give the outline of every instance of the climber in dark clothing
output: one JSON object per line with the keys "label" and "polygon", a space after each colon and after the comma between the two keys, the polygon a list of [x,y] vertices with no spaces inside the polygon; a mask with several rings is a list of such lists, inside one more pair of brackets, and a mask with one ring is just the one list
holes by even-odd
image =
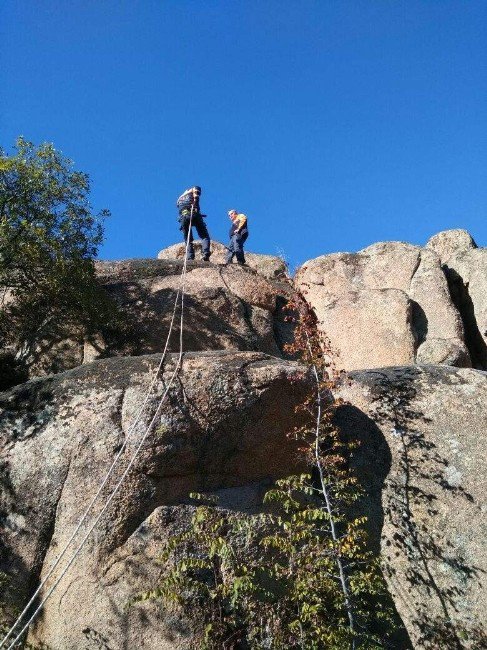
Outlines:
{"label": "climber in dark clothing", "polygon": [[230,229],[230,240],[225,264],[230,264],[235,256],[239,265],[243,265],[246,263],[244,253],[243,246],[248,237],[248,221],[246,215],[239,213],[235,210],[229,210],[228,215],[232,222],[232,225]]}
{"label": "climber in dark clothing", "polygon": [[211,254],[210,247],[210,237],[204,219],[205,215],[201,215],[199,201],[201,193],[201,187],[195,186],[186,190],[178,199],[176,204],[178,209],[179,215],[180,230],[182,231],[185,243],[189,235],[189,241],[187,255],[187,260],[194,260],[195,256],[193,244],[193,239],[192,226],[196,228],[198,235],[202,241],[202,257],[203,261],[208,261]]}

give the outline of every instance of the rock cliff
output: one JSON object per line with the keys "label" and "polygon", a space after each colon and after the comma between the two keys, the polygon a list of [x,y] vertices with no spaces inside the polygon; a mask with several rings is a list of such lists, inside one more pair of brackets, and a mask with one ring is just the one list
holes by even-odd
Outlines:
{"label": "rock cliff", "polygon": [[[398,610],[416,648],[462,648],[463,634],[476,629],[483,620],[486,606],[485,578],[487,571],[485,500],[486,473],[487,373],[474,370],[423,365],[351,372],[350,382],[345,382],[339,394],[348,402],[337,414],[342,431],[362,442],[353,462],[367,492],[362,507],[369,520],[371,537],[379,547],[388,584]],[[446,624],[449,620],[457,634],[447,635]]]}
{"label": "rock cliff", "polygon": [[[425,248],[394,242],[376,244],[360,252],[326,255],[306,263],[293,280],[317,314],[318,325],[329,334],[346,374],[337,395],[346,401],[336,414],[343,435],[361,442],[351,460],[366,491],[357,508],[368,517],[372,547],[381,555],[388,586],[414,648],[473,648],[487,605],[484,583],[487,570],[485,548],[485,432],[487,424],[487,307],[486,298],[487,256],[464,231],[449,231],[433,237]],[[160,546],[172,531],[180,530],[192,512],[187,496],[192,490],[219,494],[221,507],[247,512],[258,510],[263,491],[275,478],[300,470],[294,441],[285,435],[305,416],[294,411],[312,385],[306,367],[286,357],[283,346],[293,335],[281,309],[293,289],[281,260],[267,256],[249,256],[249,269],[191,262],[188,267],[184,361],[178,380],[134,466],[78,560],[49,601],[29,636],[34,643],[46,643],[54,650],[186,649],[190,629],[154,602],[126,608],[131,597],[157,583]],[[32,379],[0,394],[0,570],[10,578],[2,600],[8,609],[24,604],[67,540],[125,439],[122,461],[128,463],[142,429],[150,420],[177,360],[170,356],[160,376],[155,377],[181,271],[180,245],[160,252],[159,259],[97,263],[99,279],[136,322],[139,339],[133,355],[104,358],[103,342],[69,341],[39,368],[39,376],[51,368],[64,371]],[[156,387],[134,432],[130,425],[153,378]],[[106,496],[121,472],[119,468],[101,496]]]}
{"label": "rock cliff", "polygon": [[[268,271],[264,276],[249,267],[215,265],[196,261],[188,263],[185,288],[185,312],[184,349],[191,351],[230,349],[237,350],[260,351],[281,357],[284,344],[292,338],[291,329],[284,319],[282,308],[287,301],[291,288],[282,272],[284,267],[281,260],[267,256],[253,255],[259,262],[258,266],[281,270],[275,274]],[[135,259],[116,262],[96,262],[97,276],[109,294],[125,313],[134,329],[134,340],[129,349],[130,354],[140,355],[162,351],[170,322],[183,264],[182,259],[139,260]],[[101,337],[88,341],[74,337],[48,349],[41,357],[34,369],[36,375],[63,371],[108,355],[128,354],[126,348],[108,350]],[[179,335],[176,329],[169,345],[170,350],[179,349]]]}
{"label": "rock cliff", "polygon": [[[190,491],[220,492],[222,506],[247,509],[254,507],[268,482],[296,470],[295,444],[284,435],[300,422],[293,410],[305,394],[306,376],[297,363],[283,361],[258,352],[196,352],[186,355],[177,386],[159,416],[153,435],[149,438],[126,482],[107,512],[95,538],[46,607],[33,638],[58,648],[98,647],[87,642],[85,628],[109,639],[109,648],[162,648],[161,638],[171,639],[172,629],[165,630],[162,618],[152,632],[144,631],[148,645],[136,645],[143,629],[143,616],[138,610],[127,615],[126,608],[129,597],[146,588],[149,578],[157,575],[157,563],[141,565],[127,584],[123,566],[130,562],[132,545],[156,532],[159,540],[167,534],[156,526],[159,507],[187,503]],[[17,588],[10,596],[20,604],[69,538],[81,514],[94,495],[130,427],[160,359],[160,355],[102,360],[44,379],[35,380],[2,395],[0,407],[0,442],[2,450],[2,558],[0,570],[10,573]],[[157,384],[142,420],[132,435],[121,465],[132,456],[138,436],[151,418],[176,360],[171,359]],[[106,498],[118,479],[117,473],[101,496]]]}

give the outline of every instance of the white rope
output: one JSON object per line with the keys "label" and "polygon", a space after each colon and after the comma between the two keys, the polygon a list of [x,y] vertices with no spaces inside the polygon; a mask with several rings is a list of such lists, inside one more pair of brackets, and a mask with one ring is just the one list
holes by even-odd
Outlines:
{"label": "white rope", "polygon": [[11,635],[16,627],[23,618],[46,583],[59,564],[71,544],[88,516],[106,484],[110,478],[122,454],[125,450],[135,428],[138,423],[152,392],[166,355],[168,346],[169,339],[172,329],[179,300],[180,290],[178,290],[175,302],[169,331],[162,357],[156,372],[147,392],[145,399],[128,431],[124,441],[120,449],[114,459],[98,490],[94,496],[83,514],[71,536],[61,552],[51,566],[40,584],[8,633],[4,638],[0,644],[0,648],[4,647],[5,643]]}
{"label": "white rope", "polygon": [[99,488],[62,551],[57,558],[23,610],[0,644],[0,648],[4,647],[5,643],[13,634],[15,629],[21,622],[28,610],[59,564],[76,536],[113,472],[132,435],[149,399],[162,367],[166,356],[173,327],[180,295],[181,297],[180,338],[179,357],[169,383],[160,400],[154,415],[144,433],[130,461],[117,484],[100,512],[59,577],[51,587],[29,619],[7,649],[12,650],[16,644],[37,616],[57,586],[76,559],[91,534],[116,494],[135,461],[142,446],[150,432],[158,416],[171,387],[179,371],[183,354],[184,295],[187,266],[187,258],[192,226],[193,210],[192,205],[185,251],[185,257],[178,290],[176,296],[169,329],[161,359],[144,401],[137,414],[136,418],[131,425],[122,445]]}

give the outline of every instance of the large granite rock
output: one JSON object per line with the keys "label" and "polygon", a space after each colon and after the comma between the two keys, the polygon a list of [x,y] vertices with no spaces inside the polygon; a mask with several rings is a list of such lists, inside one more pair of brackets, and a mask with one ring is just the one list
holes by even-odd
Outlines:
{"label": "large granite rock", "polygon": [[[269,279],[286,279],[288,276],[288,270],[286,262],[282,257],[262,254],[258,254],[245,251],[246,264],[260,275]],[[184,259],[185,249],[184,243],[179,243],[161,250],[158,254],[158,259]],[[211,262],[214,264],[224,264],[226,259],[227,249],[225,245],[217,241],[211,241]],[[196,258],[201,258],[201,240],[195,240],[194,245]]]}
{"label": "large granite rock", "polygon": [[[368,516],[372,548],[381,553],[390,590],[416,649],[480,648],[485,641],[480,630],[487,602],[482,582],[487,571],[485,548],[485,431],[487,423],[487,374],[477,370],[439,366],[380,367],[431,362],[455,365],[470,364],[467,343],[475,366],[483,368],[486,330],[486,249],[477,249],[467,232],[440,233],[425,249],[396,242],[374,245],[356,254],[340,253],[311,260],[299,271],[296,281],[341,355],[341,368],[377,368],[352,373],[338,395],[348,401],[336,414],[345,436],[361,442],[352,459],[366,491],[357,508]],[[186,352],[181,373],[135,465],[79,559],[50,600],[31,634],[32,641],[46,643],[55,650],[187,649],[190,632],[186,624],[153,602],[126,607],[132,596],[155,585],[158,578],[157,556],[168,534],[182,530],[193,510],[186,497],[191,490],[219,493],[221,506],[242,511],[258,510],[262,494],[272,479],[298,470],[294,443],[285,436],[303,416],[294,412],[310,385],[306,371],[299,364],[277,358],[293,331],[283,322],[282,305],[290,291],[272,262],[260,260],[261,270],[193,262],[188,265],[184,345]],[[107,353],[102,340],[87,342],[74,339],[53,350],[55,369],[86,362],[75,370],[25,383],[0,395],[0,569],[10,577],[6,598],[12,608],[26,601],[70,535],[130,429],[161,355],[92,360]],[[128,313],[138,333],[136,354],[162,350],[183,263],[178,258],[96,263],[100,279]],[[151,418],[176,362],[171,355],[122,458],[125,464],[135,449],[136,439]],[[180,343],[176,332],[170,349]]]}
{"label": "large granite rock", "polygon": [[460,253],[477,248],[477,245],[469,232],[463,229],[452,229],[450,230],[442,231],[431,237],[427,243],[427,247],[435,251],[438,255],[442,264],[446,263],[450,258]]}
{"label": "large granite rock", "polygon": [[340,408],[337,417],[346,435],[361,442],[353,461],[367,492],[361,506],[368,517],[375,549],[382,552],[382,562],[390,591],[416,649],[434,649],[483,648],[487,638],[481,631],[487,609],[487,551],[484,544],[487,534],[486,510],[487,476],[485,463],[487,416],[487,373],[470,369],[457,369],[438,366],[424,366],[381,369],[355,372],[343,386],[340,395],[350,403]]}
{"label": "large granite rock", "polygon": [[439,233],[430,239],[427,246],[439,255],[446,275],[453,300],[463,319],[465,330],[465,339],[469,349],[472,360],[472,365],[476,368],[487,370],[487,248],[478,248],[474,241],[468,232],[464,230],[450,230]]}
{"label": "large granite rock", "polygon": [[[252,270],[238,266],[225,267],[201,262],[189,262],[184,286],[185,302],[184,349],[191,351],[226,349],[257,350],[280,356],[280,349],[275,336],[275,317],[284,292],[289,290],[284,284],[267,280]],[[147,353],[161,351],[165,341],[177,291],[181,284],[182,261],[154,260],[129,260],[120,262],[97,262],[97,271],[106,288],[131,316],[136,323],[140,338],[137,353]],[[176,327],[169,349],[177,349],[179,345],[179,333]]]}
{"label": "large granite rock", "polygon": [[[301,365],[251,352],[210,352],[186,354],[180,374],[135,464],[83,552],[47,604],[31,637],[59,650],[143,648],[176,648],[179,634],[155,605],[127,608],[129,598],[147,589],[158,574],[157,564],[144,562],[144,554],[155,554],[158,540],[167,533],[162,526],[166,511],[158,508],[187,502],[190,491],[223,491],[222,506],[249,509],[270,480],[298,469],[295,448],[296,443],[285,436],[304,416],[295,412],[295,407],[303,398],[309,381]],[[132,454],[155,409],[175,365],[175,356],[169,359],[133,435],[128,433],[160,360],[160,355],[101,360],[55,376],[31,381],[0,395],[0,504],[2,535],[0,570],[7,572],[16,588],[7,594],[12,604],[21,605],[59,553],[100,484],[123,440],[128,437],[128,446],[112,479],[101,495],[105,500]],[[146,616],[153,617],[148,629]]]}
{"label": "large granite rock", "polygon": [[465,344],[462,321],[450,297],[446,280],[442,271],[439,258],[434,251],[399,242],[388,242],[375,244],[355,254],[339,253],[322,256],[306,262],[298,272],[295,281],[297,289],[302,292],[317,315],[319,326],[325,331],[338,355],[338,367],[347,370],[416,363],[445,363],[461,366],[470,366],[469,354]]}
{"label": "large granite rock", "polygon": [[[294,411],[311,385],[302,365],[257,353],[229,352],[188,353],[178,380],[130,474],[79,559],[49,601],[30,638],[63,650],[106,648],[187,649],[190,632],[187,625],[153,602],[126,608],[131,597],[156,585],[158,577],[157,557],[169,533],[182,530],[192,512],[186,497],[190,491],[217,492],[224,507],[245,511],[255,511],[271,479],[298,470],[294,443],[286,437],[301,417]],[[336,395],[349,401],[338,409],[337,418],[345,437],[362,442],[351,460],[366,491],[358,510],[368,516],[373,549],[381,552],[389,588],[415,648],[474,648],[472,637],[479,638],[486,602],[482,582],[487,571],[485,548],[485,427],[487,423],[487,374],[476,370],[425,365],[354,372]],[[161,356],[149,356],[100,360],[56,376],[35,380],[0,395],[0,431],[2,540],[0,570],[8,573],[17,589],[7,592],[12,604],[20,605],[46,572],[71,533],[127,434]],[[123,457],[124,468],[153,412],[176,361],[171,356]],[[121,476],[118,469],[110,486]]]}
{"label": "large granite rock", "polygon": [[[230,349],[237,350],[259,351],[282,357],[284,345],[292,336],[292,329],[286,321],[283,309],[292,288],[284,279],[268,279],[251,268],[234,265],[227,267],[195,261],[188,263],[185,285],[185,299],[184,350],[192,351]],[[182,259],[134,259],[114,262],[96,261],[97,275],[106,289],[125,313],[128,323],[133,329],[131,340],[123,345],[108,348],[101,335],[95,334],[85,341],[81,332],[55,344],[47,346],[31,369],[31,376],[39,376],[63,371],[100,358],[117,355],[136,355],[160,352],[164,347],[177,292],[181,285]],[[179,350],[179,307],[175,326],[168,350]]]}

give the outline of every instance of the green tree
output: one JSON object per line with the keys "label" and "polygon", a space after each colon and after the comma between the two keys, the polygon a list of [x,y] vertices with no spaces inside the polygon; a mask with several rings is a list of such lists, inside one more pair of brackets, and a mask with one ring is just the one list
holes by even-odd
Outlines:
{"label": "green tree", "polygon": [[103,237],[103,221],[109,214],[106,209],[95,215],[89,203],[90,182],[87,174],[74,170],[73,163],[48,143],[36,146],[20,137],[16,143],[14,155],[8,155],[0,148],[0,348],[9,351],[10,356],[3,355],[4,367],[9,366],[15,384],[15,373],[22,375],[48,349],[68,336],[82,339],[102,335],[109,345],[114,343],[123,325],[120,314],[97,283],[93,261]]}

